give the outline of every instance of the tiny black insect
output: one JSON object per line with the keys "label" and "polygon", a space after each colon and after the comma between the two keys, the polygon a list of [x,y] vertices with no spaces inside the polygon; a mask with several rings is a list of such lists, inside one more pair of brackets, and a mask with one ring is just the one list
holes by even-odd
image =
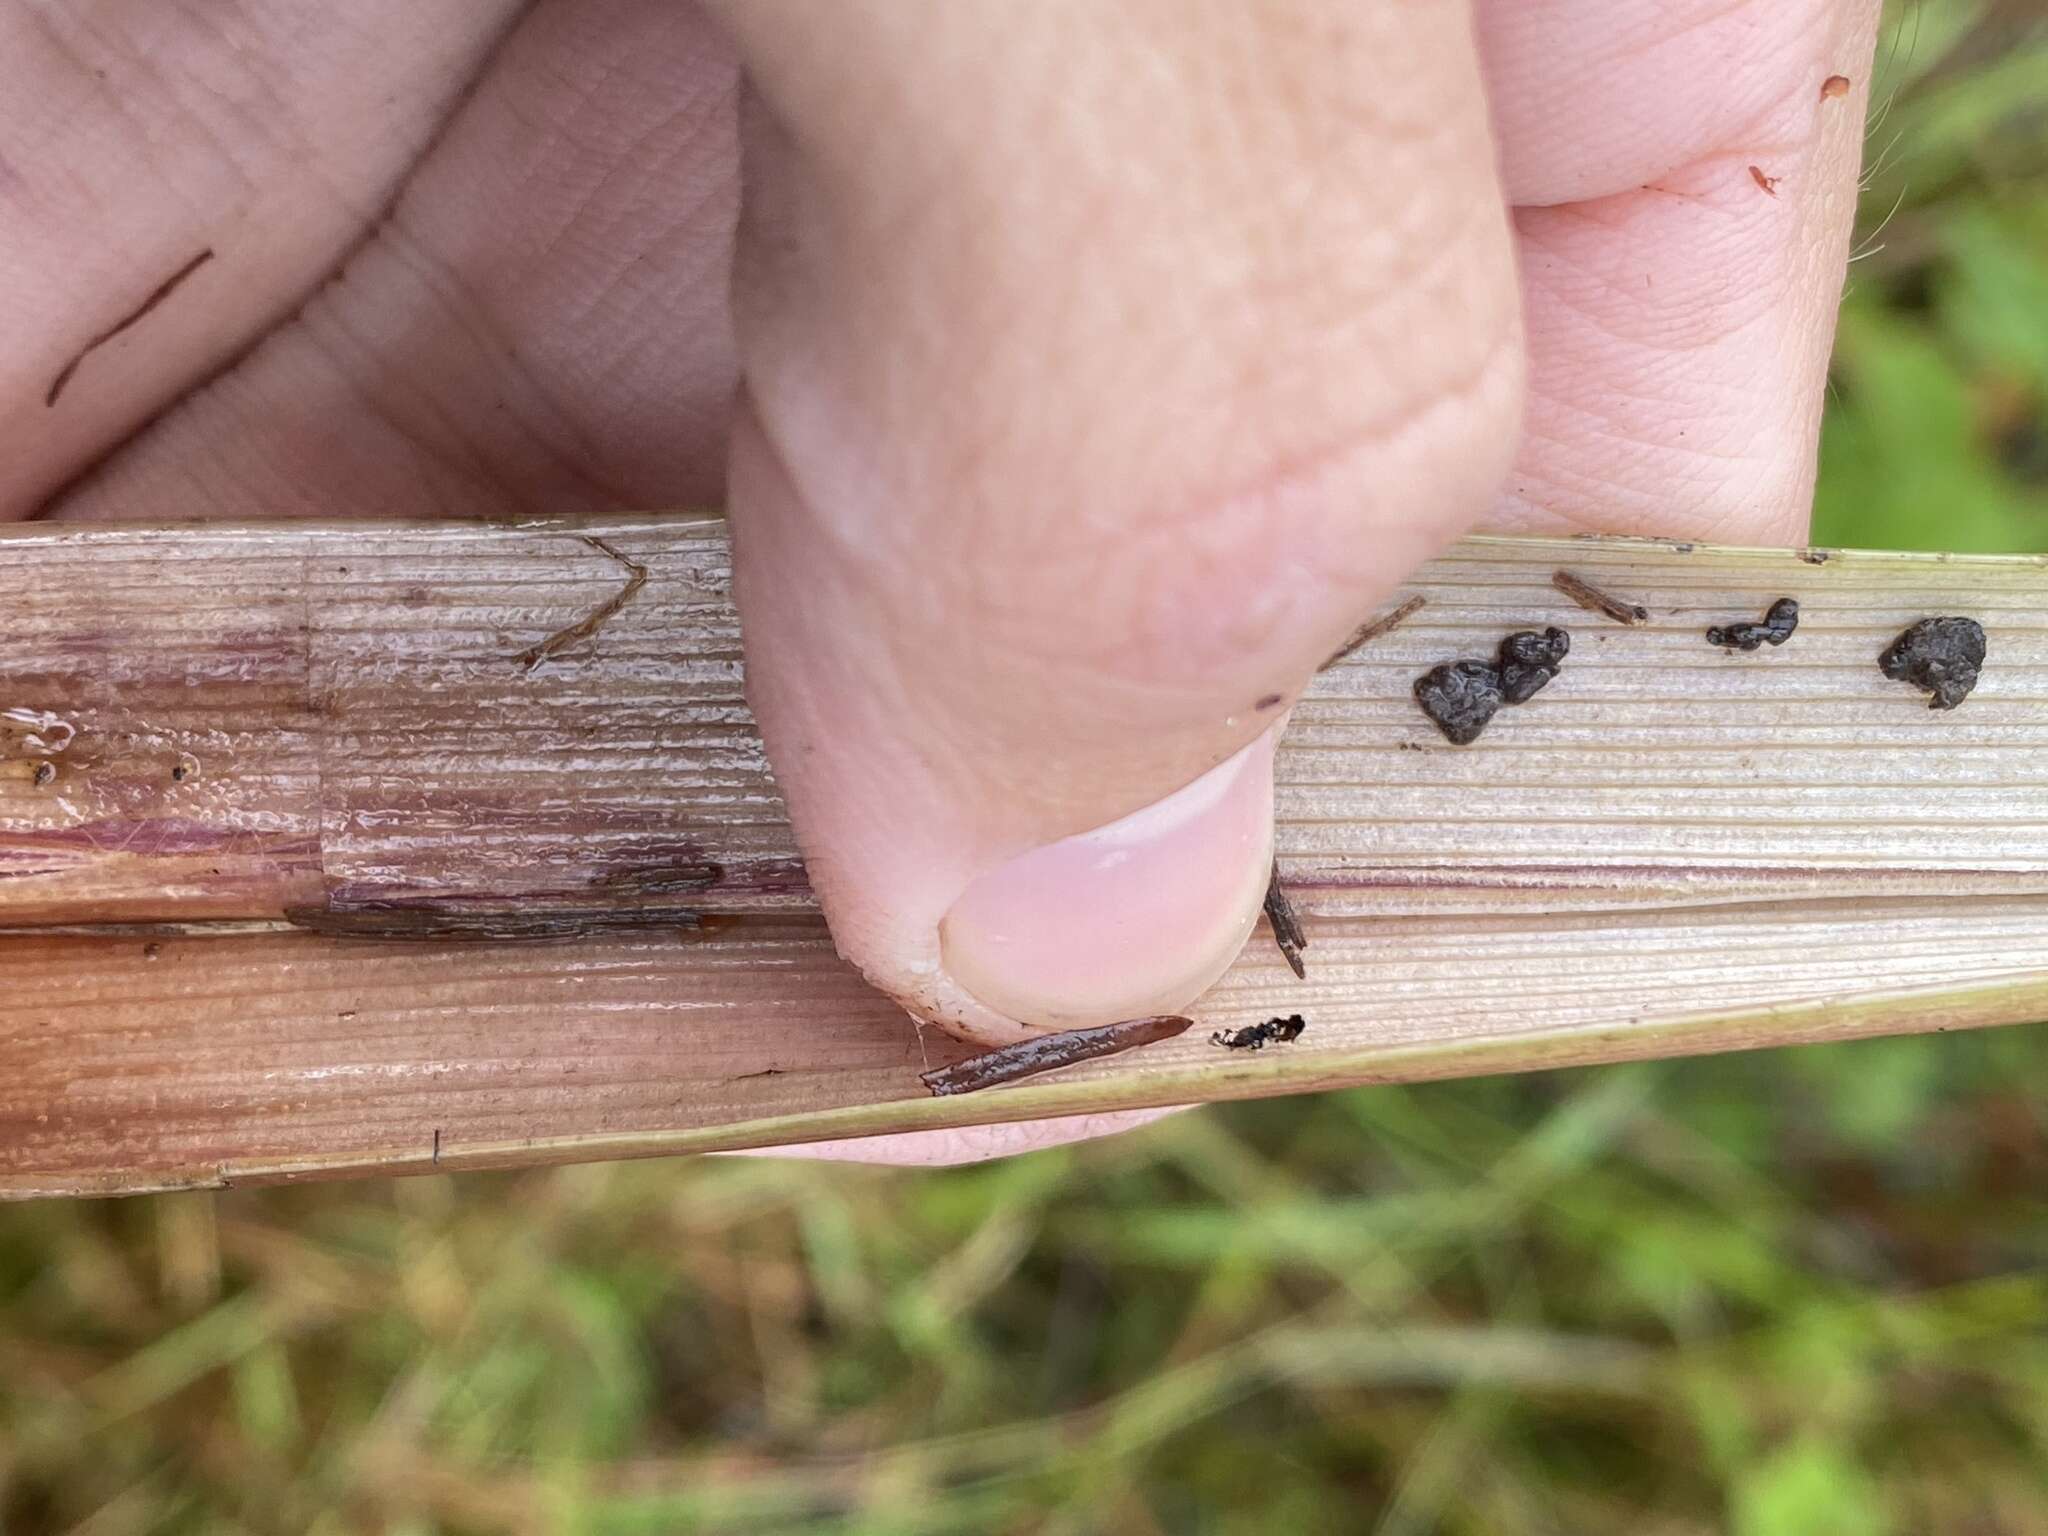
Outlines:
{"label": "tiny black insect", "polygon": [[1210,1036],[1212,1044],[1229,1049],[1262,1049],[1267,1043],[1288,1043],[1297,1039],[1305,1030],[1306,1022],[1300,1014],[1268,1019],[1262,1023],[1217,1031]]}

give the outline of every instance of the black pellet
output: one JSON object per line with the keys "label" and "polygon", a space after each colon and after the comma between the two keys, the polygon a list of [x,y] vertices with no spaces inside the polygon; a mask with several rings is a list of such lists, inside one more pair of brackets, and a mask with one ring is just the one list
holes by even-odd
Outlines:
{"label": "black pellet", "polygon": [[1540,632],[1518,631],[1501,640],[1498,652],[1498,670],[1503,701],[1511,706],[1524,703],[1556,676],[1559,665],[1570,649],[1570,636],[1565,630],[1552,626]]}
{"label": "black pellet", "polygon": [[1978,622],[1967,617],[1944,616],[1923,619],[1906,628],[1881,654],[1878,665],[1887,678],[1908,682],[1931,695],[1929,709],[1954,710],[1976,687],[1987,653],[1986,633]]}
{"label": "black pellet", "polygon": [[1453,744],[1464,745],[1475,741],[1505,702],[1500,675],[1495,667],[1483,661],[1464,660],[1438,665],[1416,681],[1413,692],[1421,708]]}
{"label": "black pellet", "polygon": [[1710,627],[1706,632],[1708,643],[1732,650],[1754,651],[1767,643],[1774,647],[1784,644],[1796,630],[1799,617],[1799,606],[1795,599],[1786,597],[1773,602],[1761,623],[1742,622],[1725,626]]}

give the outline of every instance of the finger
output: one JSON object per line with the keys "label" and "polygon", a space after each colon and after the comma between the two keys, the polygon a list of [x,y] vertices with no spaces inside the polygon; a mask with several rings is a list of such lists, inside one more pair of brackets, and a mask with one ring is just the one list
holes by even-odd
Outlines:
{"label": "finger", "polygon": [[731,462],[736,571],[752,699],[839,946],[874,980],[922,1014],[986,1040],[1180,1007],[1227,966],[1255,917],[1269,859],[1272,727],[1320,658],[1379,598],[1490,500],[1512,447],[1520,374],[1513,278],[1465,8],[1196,4],[1150,0],[1009,6],[736,0],[719,6],[760,95],[742,121],[746,192],[734,284],[745,391]]}
{"label": "finger", "polygon": [[[1825,375],[1848,252],[1878,7],[1875,0],[1480,0],[1479,31],[1519,241],[1530,364],[1528,423],[1519,458],[1489,525],[1540,532],[1601,530],[1773,544],[1802,540],[1809,516]],[[1846,95],[1823,94],[1823,82],[1839,74],[1850,83]]]}
{"label": "finger", "polygon": [[68,497],[57,511],[72,518],[160,515],[165,486],[178,487],[181,509],[218,517],[482,515],[714,504],[722,493],[727,427],[735,372],[726,291],[737,202],[736,60],[699,10],[667,0],[547,0],[523,20],[347,270],[236,368],[173,410]]}
{"label": "finger", "polygon": [[[501,36],[518,0],[439,8],[391,0],[339,8],[311,1],[267,5],[108,3],[69,5],[0,0],[0,335],[0,443],[0,517],[18,517],[290,312],[380,214],[402,176]],[[109,335],[206,252],[207,258],[130,327]]]}

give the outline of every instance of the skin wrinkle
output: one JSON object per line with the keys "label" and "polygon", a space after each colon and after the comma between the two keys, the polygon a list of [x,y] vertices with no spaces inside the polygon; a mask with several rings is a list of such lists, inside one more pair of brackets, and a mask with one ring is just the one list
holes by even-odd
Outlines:
{"label": "skin wrinkle", "polygon": [[[437,314],[449,321],[480,354],[495,359],[498,371],[510,387],[501,388],[500,400],[526,429],[526,441],[543,451],[568,483],[585,486],[598,504],[622,502],[620,487],[604,484],[592,471],[604,462],[565,404],[527,366],[496,305],[483,300],[450,260],[412,232],[403,206],[387,227],[375,255],[387,255],[409,275]],[[446,405],[423,390],[417,403],[438,419],[451,443],[459,443],[477,475],[495,483],[509,498],[523,500],[517,489],[478,455],[474,432],[465,430]]]}
{"label": "skin wrinkle", "polygon": [[[1253,487],[1269,481],[1281,485],[1307,476],[1312,466],[1341,461],[1370,444],[1396,439],[1440,404],[1471,398],[1519,338],[1516,317],[1511,307],[1504,309],[1501,328],[1491,336],[1475,339],[1476,363],[1456,371],[1431,390],[1413,390],[1408,397],[1390,386],[1382,392],[1394,400],[1385,413],[1344,431],[1334,446],[1299,455],[1299,467],[1271,467],[1251,477]],[[1009,561],[1039,555],[1058,568],[1081,565],[1106,538],[1157,537],[1171,545],[1189,537],[1190,518],[1185,501],[1170,492],[1107,525],[1068,522],[1069,540],[1057,549],[1041,550],[1029,536],[1008,540],[1003,553],[1004,587],[1011,587]],[[1297,359],[1284,371],[1278,357],[1261,353],[1238,374],[1232,398],[1250,391],[1255,399],[1288,396],[1271,381],[1286,374],[1328,376],[1326,353],[1376,359],[1400,349],[1352,342],[1328,344],[1311,357]],[[1439,263],[1422,254],[1397,266],[1382,291],[1384,304],[1399,295],[1404,306],[1415,306],[1411,278],[1421,283],[1439,279]],[[1474,232],[1467,227],[1497,217],[1493,211],[1471,205],[1442,243],[1460,243]],[[1267,494],[1250,488],[1218,498],[1205,498],[1205,505],[1217,509]],[[1354,508],[1332,508],[1332,519],[1341,525],[1355,516]],[[1362,314],[1352,324],[1361,331],[1369,323]],[[1219,406],[1214,414],[1224,419],[1235,413]],[[1186,432],[1154,435],[1179,439]],[[1280,542],[1297,535],[1275,535]],[[1455,291],[1443,295],[1448,305]]]}
{"label": "skin wrinkle", "polygon": [[[1831,33],[1842,8],[1832,0],[1775,0],[1774,5],[1726,4],[1696,15],[1683,3],[1607,0],[1598,30],[1582,24],[1584,7],[1555,0],[1481,0],[1481,35],[1506,148],[1506,178],[1511,199],[1522,207],[1558,206],[1614,195],[1663,178],[1675,168],[1727,144],[1775,148],[1781,120],[1792,143],[1808,137],[1818,91],[1803,88],[1815,59],[1828,53],[1815,33]],[[1577,124],[1575,134],[1543,136],[1529,131],[1539,123]],[[1664,98],[1676,94],[1691,115],[1675,118]],[[1700,70],[1715,70],[1713,90],[1698,90]]]}
{"label": "skin wrinkle", "polygon": [[[1297,514],[1274,509],[1313,484],[1342,476],[1342,469],[1361,457],[1382,457],[1399,444],[1428,439],[1443,420],[1480,407],[1488,383],[1513,367],[1519,330],[1510,323],[1482,348],[1479,363],[1439,394],[1413,401],[1344,435],[1336,444],[1262,470],[1244,489],[1205,498],[1198,509],[1131,519],[1118,529],[1096,531],[1116,541],[1110,554],[1086,544],[1041,552],[1049,567],[1041,574],[1012,562],[1025,552],[1012,548],[1004,561],[965,566],[993,583],[974,588],[972,606],[982,642],[1011,657],[1034,650],[1059,673],[1124,679],[1145,690],[1192,691],[1239,655],[1261,655],[1288,622],[1287,611],[1271,618],[1255,633],[1232,632],[1199,649],[1188,644],[1188,615],[1207,609],[1176,584],[1143,586],[1136,608],[1105,595],[1088,606],[1093,612],[1125,611],[1125,620],[1112,627],[1080,626],[1049,638],[1086,639],[1087,649],[1062,656],[1045,654],[1043,629],[1033,621],[1032,597],[1056,573],[1075,571],[1074,583],[1094,580],[1114,592],[1123,590],[1121,573],[1133,570],[1176,571],[1186,568],[1185,549],[1213,547],[1199,575],[1225,571],[1224,584],[1257,594],[1287,595],[1286,610],[1308,605],[1304,594],[1321,589],[1334,593],[1385,581],[1383,561],[1357,539],[1358,507],[1325,503],[1300,526],[1289,526]],[[1325,656],[1335,639],[1304,630],[1303,655]],[[1335,556],[1354,547],[1369,563],[1352,568]],[[1247,574],[1277,560],[1280,568],[1261,578]],[[1210,538],[1221,519],[1243,525]]]}

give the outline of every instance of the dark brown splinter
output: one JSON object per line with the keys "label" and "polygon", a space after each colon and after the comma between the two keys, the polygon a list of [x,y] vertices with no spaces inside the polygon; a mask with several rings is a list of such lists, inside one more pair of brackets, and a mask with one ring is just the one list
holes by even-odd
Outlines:
{"label": "dark brown splinter", "polygon": [[1710,626],[1705,633],[1708,643],[1735,651],[1754,652],[1766,643],[1774,647],[1784,644],[1796,631],[1799,618],[1799,605],[1795,599],[1785,597],[1773,602],[1761,623],[1742,622],[1725,626]]}
{"label": "dark brown splinter", "polygon": [[1426,599],[1420,595],[1408,599],[1391,611],[1362,625],[1334,652],[1319,666],[1318,672],[1325,671],[1337,664],[1367,643],[1392,631],[1426,606]]}
{"label": "dark brown splinter", "polygon": [[1967,698],[1977,684],[1988,651],[1985,633],[1979,622],[1966,617],[1946,616],[1923,619],[1906,628],[1880,656],[1879,667],[1887,678],[1911,683],[1931,695],[1929,709],[1952,710]]}
{"label": "dark brown splinter", "polygon": [[1782,178],[1768,175],[1758,165],[1748,165],[1748,171],[1752,179],[1760,189],[1772,198],[1777,196],[1777,187]]}
{"label": "dark brown splinter", "polygon": [[1276,859],[1272,867],[1264,903],[1264,911],[1278,947],[1297,978],[1305,980],[1305,966],[1301,953],[1309,944],[1298,916],[1283,889]]}
{"label": "dark brown splinter", "polygon": [[1084,1061],[1115,1055],[1141,1046],[1176,1037],[1192,1026],[1192,1019],[1182,1015],[1160,1015],[1036,1037],[921,1074],[920,1079],[934,1096],[952,1096],[1020,1080]]}
{"label": "dark brown splinter", "polygon": [[1648,609],[1640,604],[1626,603],[1594,586],[1569,571],[1559,569],[1552,574],[1553,585],[1580,606],[1590,611],[1597,612],[1623,625],[1634,626],[1647,622],[1650,616]]}
{"label": "dark brown splinter", "polygon": [[79,367],[92,352],[114,339],[139,322],[163,302],[203,265],[214,257],[213,249],[206,248],[166,279],[133,310],[115,324],[91,338],[54,378],[46,393],[46,407],[53,407]]}
{"label": "dark brown splinter", "polygon": [[1211,1043],[1227,1049],[1243,1049],[1258,1050],[1270,1043],[1290,1043],[1299,1038],[1307,1026],[1301,1014],[1293,1015],[1272,1018],[1258,1024],[1227,1029],[1211,1033]]}
{"label": "dark brown splinter", "polygon": [[465,910],[460,908],[369,904],[357,907],[288,907],[283,916],[295,927],[335,937],[401,941],[540,942],[576,939],[606,932],[701,927],[700,913],[681,907],[623,910],[556,908]]}
{"label": "dark brown splinter", "polygon": [[648,567],[629,558],[603,539],[593,535],[579,535],[581,542],[609,557],[629,574],[622,588],[579,622],[553,633],[519,657],[524,670],[529,673],[571,645],[593,636],[637,595],[649,578]]}

